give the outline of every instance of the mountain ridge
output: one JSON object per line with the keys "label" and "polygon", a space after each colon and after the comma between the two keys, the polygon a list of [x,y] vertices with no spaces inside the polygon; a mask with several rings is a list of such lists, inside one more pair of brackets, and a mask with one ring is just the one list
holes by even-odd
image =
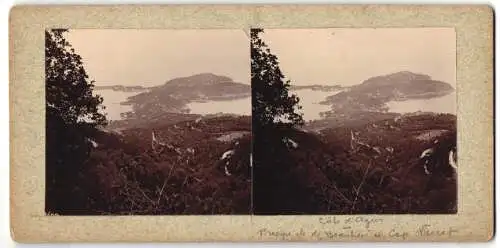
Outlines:
{"label": "mountain ridge", "polygon": [[455,90],[451,85],[443,81],[433,80],[429,75],[414,73],[407,71],[400,72],[372,77],[365,80],[360,84],[349,87],[344,91],[328,97],[320,103],[332,106],[332,112],[372,111],[383,112],[387,111],[386,103],[392,101],[398,101],[414,99],[428,99],[443,96],[449,94]]}

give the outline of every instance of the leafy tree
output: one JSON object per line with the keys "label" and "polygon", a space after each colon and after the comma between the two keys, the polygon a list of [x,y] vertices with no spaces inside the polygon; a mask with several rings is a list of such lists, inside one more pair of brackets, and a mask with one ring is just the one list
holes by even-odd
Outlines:
{"label": "leafy tree", "polygon": [[253,154],[253,192],[252,196],[253,200],[252,211],[257,214],[279,214],[283,213],[284,206],[289,206],[288,211],[296,213],[305,211],[309,208],[307,198],[311,194],[301,186],[294,172],[297,167],[291,156],[284,138],[293,136],[293,127],[303,125],[304,121],[301,114],[295,111],[301,109],[298,96],[289,93],[290,81],[286,80],[280,68],[277,58],[259,36],[264,31],[260,29],[252,29],[250,33],[251,43],[252,116]]}
{"label": "leafy tree", "polygon": [[281,124],[287,126],[303,125],[304,121],[301,114],[295,112],[296,108],[300,110],[299,99],[295,94],[289,94],[290,81],[285,79],[283,74],[279,67],[279,63],[277,58],[259,36],[259,34],[264,32],[263,29],[251,29],[251,71],[252,93],[252,114],[254,124],[262,127],[271,126],[275,124]]}
{"label": "leafy tree", "polygon": [[64,37],[65,29],[45,30],[45,64],[46,96],[46,212],[62,214],[69,213],[73,214],[78,212],[85,203],[85,190],[76,183],[83,173],[82,165],[88,157],[91,144],[89,139],[95,135],[97,126],[106,124],[106,117],[98,112],[103,100],[100,96],[93,96],[92,91],[94,86],[93,81],[89,81],[88,76],[82,64],[81,57],[75,51]]}

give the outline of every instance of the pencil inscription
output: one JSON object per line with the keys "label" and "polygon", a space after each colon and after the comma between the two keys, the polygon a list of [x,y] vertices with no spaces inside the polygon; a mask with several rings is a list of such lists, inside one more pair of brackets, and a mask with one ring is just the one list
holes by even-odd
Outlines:
{"label": "pencil inscription", "polygon": [[459,229],[455,227],[438,227],[427,224],[419,225],[414,229],[410,228],[403,228],[400,226],[395,226],[388,228],[383,228],[379,225],[385,223],[383,218],[357,216],[353,217],[341,217],[333,216],[331,217],[319,217],[318,222],[322,225],[317,228],[309,229],[301,228],[298,230],[275,230],[268,228],[262,228],[258,230],[258,236],[262,239],[289,240],[299,240],[308,238],[312,238],[317,240],[356,239],[386,240],[405,241],[412,240],[412,238],[425,237],[445,237],[449,238],[455,236],[459,233]]}
{"label": "pencil inscription", "polygon": [[457,233],[459,231],[458,230],[452,227],[447,227],[449,228],[443,229],[434,228],[430,225],[426,224],[425,225],[419,226],[417,230],[416,231],[416,235],[419,236],[446,236],[450,237]]}

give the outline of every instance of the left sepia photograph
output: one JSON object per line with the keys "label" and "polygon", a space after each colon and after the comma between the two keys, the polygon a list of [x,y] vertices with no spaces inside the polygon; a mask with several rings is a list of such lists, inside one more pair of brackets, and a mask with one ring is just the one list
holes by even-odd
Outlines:
{"label": "left sepia photograph", "polygon": [[251,211],[251,128],[250,46],[248,32],[241,30],[152,30],[118,29],[46,29],[45,34],[46,153],[46,182],[45,211],[47,215],[246,215]]}

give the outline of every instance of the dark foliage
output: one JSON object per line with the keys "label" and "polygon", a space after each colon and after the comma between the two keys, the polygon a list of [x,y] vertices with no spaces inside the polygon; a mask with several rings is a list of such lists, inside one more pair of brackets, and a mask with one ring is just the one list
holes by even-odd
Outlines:
{"label": "dark foliage", "polygon": [[[254,214],[405,214],[409,213],[420,214],[427,213],[446,214],[457,213],[457,191],[456,176],[453,170],[448,164],[448,152],[456,147],[456,117],[452,115],[423,114],[414,116],[406,116],[396,120],[390,119],[357,125],[343,126],[324,130],[319,134],[290,129],[276,129],[267,136],[285,136],[298,143],[297,147],[286,147],[279,144],[266,144],[265,147],[274,155],[266,159],[270,166],[257,168],[254,172]],[[420,157],[422,151],[430,148],[434,151],[429,160],[429,167],[430,174],[426,174],[423,167],[424,162]],[[370,147],[351,147],[351,130]]]}
{"label": "dark foliage", "polygon": [[[301,114],[295,111],[301,109],[298,96],[289,93],[290,81],[286,80],[279,66],[278,58],[274,55],[259,36],[264,31],[260,29],[251,29],[251,68],[252,102],[253,166],[253,211],[257,213],[274,208],[277,204],[308,203],[296,199],[311,193],[305,188],[300,186],[300,178],[287,176],[293,169],[290,164],[277,162],[283,158],[279,157],[287,147],[285,143],[288,133],[294,126],[300,126],[305,124]],[[279,187],[286,184],[286,188]],[[302,209],[306,212],[310,209]]]}
{"label": "dark foliage", "polygon": [[277,58],[262,40],[258,34],[265,32],[261,29],[251,29],[251,73],[252,95],[252,114],[254,126],[268,126],[277,123],[285,124],[290,126],[301,125],[304,123],[301,114],[297,113],[295,108],[301,109],[300,105],[298,105],[299,99],[295,94],[289,94],[290,81],[285,81],[284,76],[279,67],[279,63]]}
{"label": "dark foliage", "polygon": [[67,30],[57,29],[45,31],[45,57],[46,89],[46,212],[61,214],[80,214],[82,204],[87,197],[80,184],[84,171],[83,162],[87,160],[90,150],[89,138],[94,137],[97,126],[106,124],[105,116],[97,112],[103,99],[92,95],[93,82],[89,80],[81,61],[80,57],[62,35]]}
{"label": "dark foliage", "polygon": [[[152,128],[144,127],[124,130],[121,134],[101,132],[96,139],[99,146],[91,152],[90,158],[86,164],[88,168],[86,188],[89,196],[85,204],[85,213],[91,215],[172,215],[245,214],[250,212],[251,187],[250,172],[250,117],[222,117],[206,119],[198,122],[192,121],[184,121]],[[172,149],[152,149],[151,143],[153,130],[161,141],[172,146]],[[231,176],[226,176],[224,167],[225,162],[221,161],[221,156],[227,149],[235,152],[227,164]],[[218,137],[233,132],[240,132],[246,134],[230,142],[218,141]]]}

